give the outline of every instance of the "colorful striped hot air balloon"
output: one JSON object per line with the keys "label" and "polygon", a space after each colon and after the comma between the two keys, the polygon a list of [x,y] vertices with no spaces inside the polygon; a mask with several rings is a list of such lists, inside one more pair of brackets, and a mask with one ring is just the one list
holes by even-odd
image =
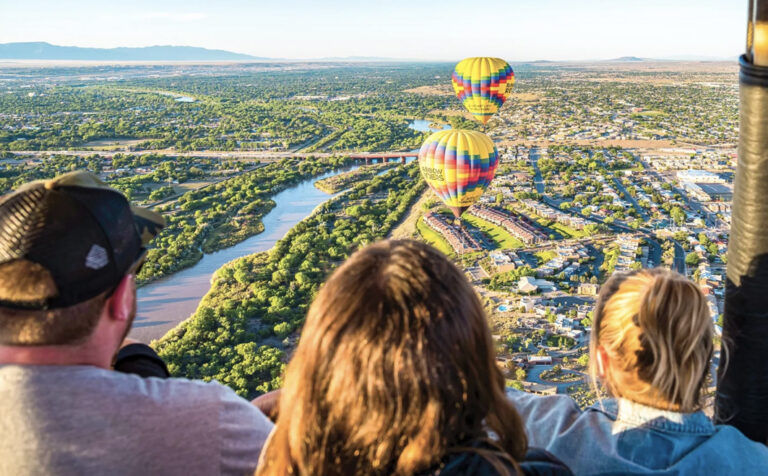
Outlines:
{"label": "colorful striped hot air balloon", "polygon": [[419,152],[419,164],[422,175],[430,187],[453,212],[457,219],[468,208],[478,200],[494,177],[498,166],[498,152],[491,139],[481,132],[465,130],[443,130],[433,134],[426,139]]}
{"label": "colorful striped hot air balloon", "polygon": [[481,57],[466,58],[458,63],[452,76],[452,83],[455,93],[468,111],[477,119],[484,124],[498,111],[509,96],[515,81],[514,72],[507,62],[499,58]]}

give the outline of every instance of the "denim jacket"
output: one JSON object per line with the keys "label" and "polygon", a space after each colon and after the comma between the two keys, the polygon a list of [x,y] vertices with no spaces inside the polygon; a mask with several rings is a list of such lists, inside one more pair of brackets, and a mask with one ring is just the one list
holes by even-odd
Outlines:
{"label": "denim jacket", "polygon": [[750,440],[732,426],[714,425],[702,411],[688,414],[660,410],[623,399],[603,400],[602,409],[599,402],[583,411],[566,395],[540,396],[509,389],[508,396],[515,405],[525,423],[530,445],[545,449],[568,465],[576,475],[651,474],[658,475],[711,474],[768,475],[768,447]]}

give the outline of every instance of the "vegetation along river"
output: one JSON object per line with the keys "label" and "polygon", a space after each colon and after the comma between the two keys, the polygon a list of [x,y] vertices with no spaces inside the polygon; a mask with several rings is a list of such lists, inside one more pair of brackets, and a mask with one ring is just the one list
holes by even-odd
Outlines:
{"label": "vegetation along river", "polygon": [[130,337],[145,342],[157,339],[186,319],[196,310],[200,301],[210,288],[210,280],[215,271],[225,264],[240,257],[268,250],[295,225],[311,214],[314,209],[332,197],[313,186],[314,182],[355,168],[349,167],[306,180],[280,192],[272,197],[276,205],[268,214],[263,217],[264,231],[232,247],[206,255],[192,267],[146,285],[138,289],[137,314]]}

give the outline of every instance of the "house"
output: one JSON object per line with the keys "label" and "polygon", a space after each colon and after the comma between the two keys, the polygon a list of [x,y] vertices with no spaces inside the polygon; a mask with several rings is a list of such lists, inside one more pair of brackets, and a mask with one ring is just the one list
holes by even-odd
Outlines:
{"label": "house", "polygon": [[523,276],[518,282],[518,291],[521,292],[528,293],[540,291],[545,292],[551,292],[556,290],[557,286],[553,282],[535,278],[528,276]]}
{"label": "house", "polygon": [[515,269],[516,265],[512,258],[508,255],[502,252],[497,250],[490,253],[489,256],[493,262],[494,265],[499,273],[511,271]]}
{"label": "house", "polygon": [[598,294],[600,287],[598,284],[588,283],[581,283],[578,289],[578,293],[584,295],[596,296]]}
{"label": "house", "polygon": [[552,365],[552,356],[545,356],[530,355],[528,358],[528,365]]}

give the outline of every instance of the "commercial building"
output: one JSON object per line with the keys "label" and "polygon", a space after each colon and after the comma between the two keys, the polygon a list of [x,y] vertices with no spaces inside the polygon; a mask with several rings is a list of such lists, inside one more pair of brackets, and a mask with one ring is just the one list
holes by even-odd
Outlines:
{"label": "commercial building", "polygon": [[729,184],[713,183],[695,183],[702,191],[702,192],[708,196],[708,201],[731,201],[733,197],[733,186]]}
{"label": "commercial building", "polygon": [[675,174],[680,182],[698,183],[724,183],[726,182],[724,178],[717,174],[703,170],[692,169],[679,171]]}

